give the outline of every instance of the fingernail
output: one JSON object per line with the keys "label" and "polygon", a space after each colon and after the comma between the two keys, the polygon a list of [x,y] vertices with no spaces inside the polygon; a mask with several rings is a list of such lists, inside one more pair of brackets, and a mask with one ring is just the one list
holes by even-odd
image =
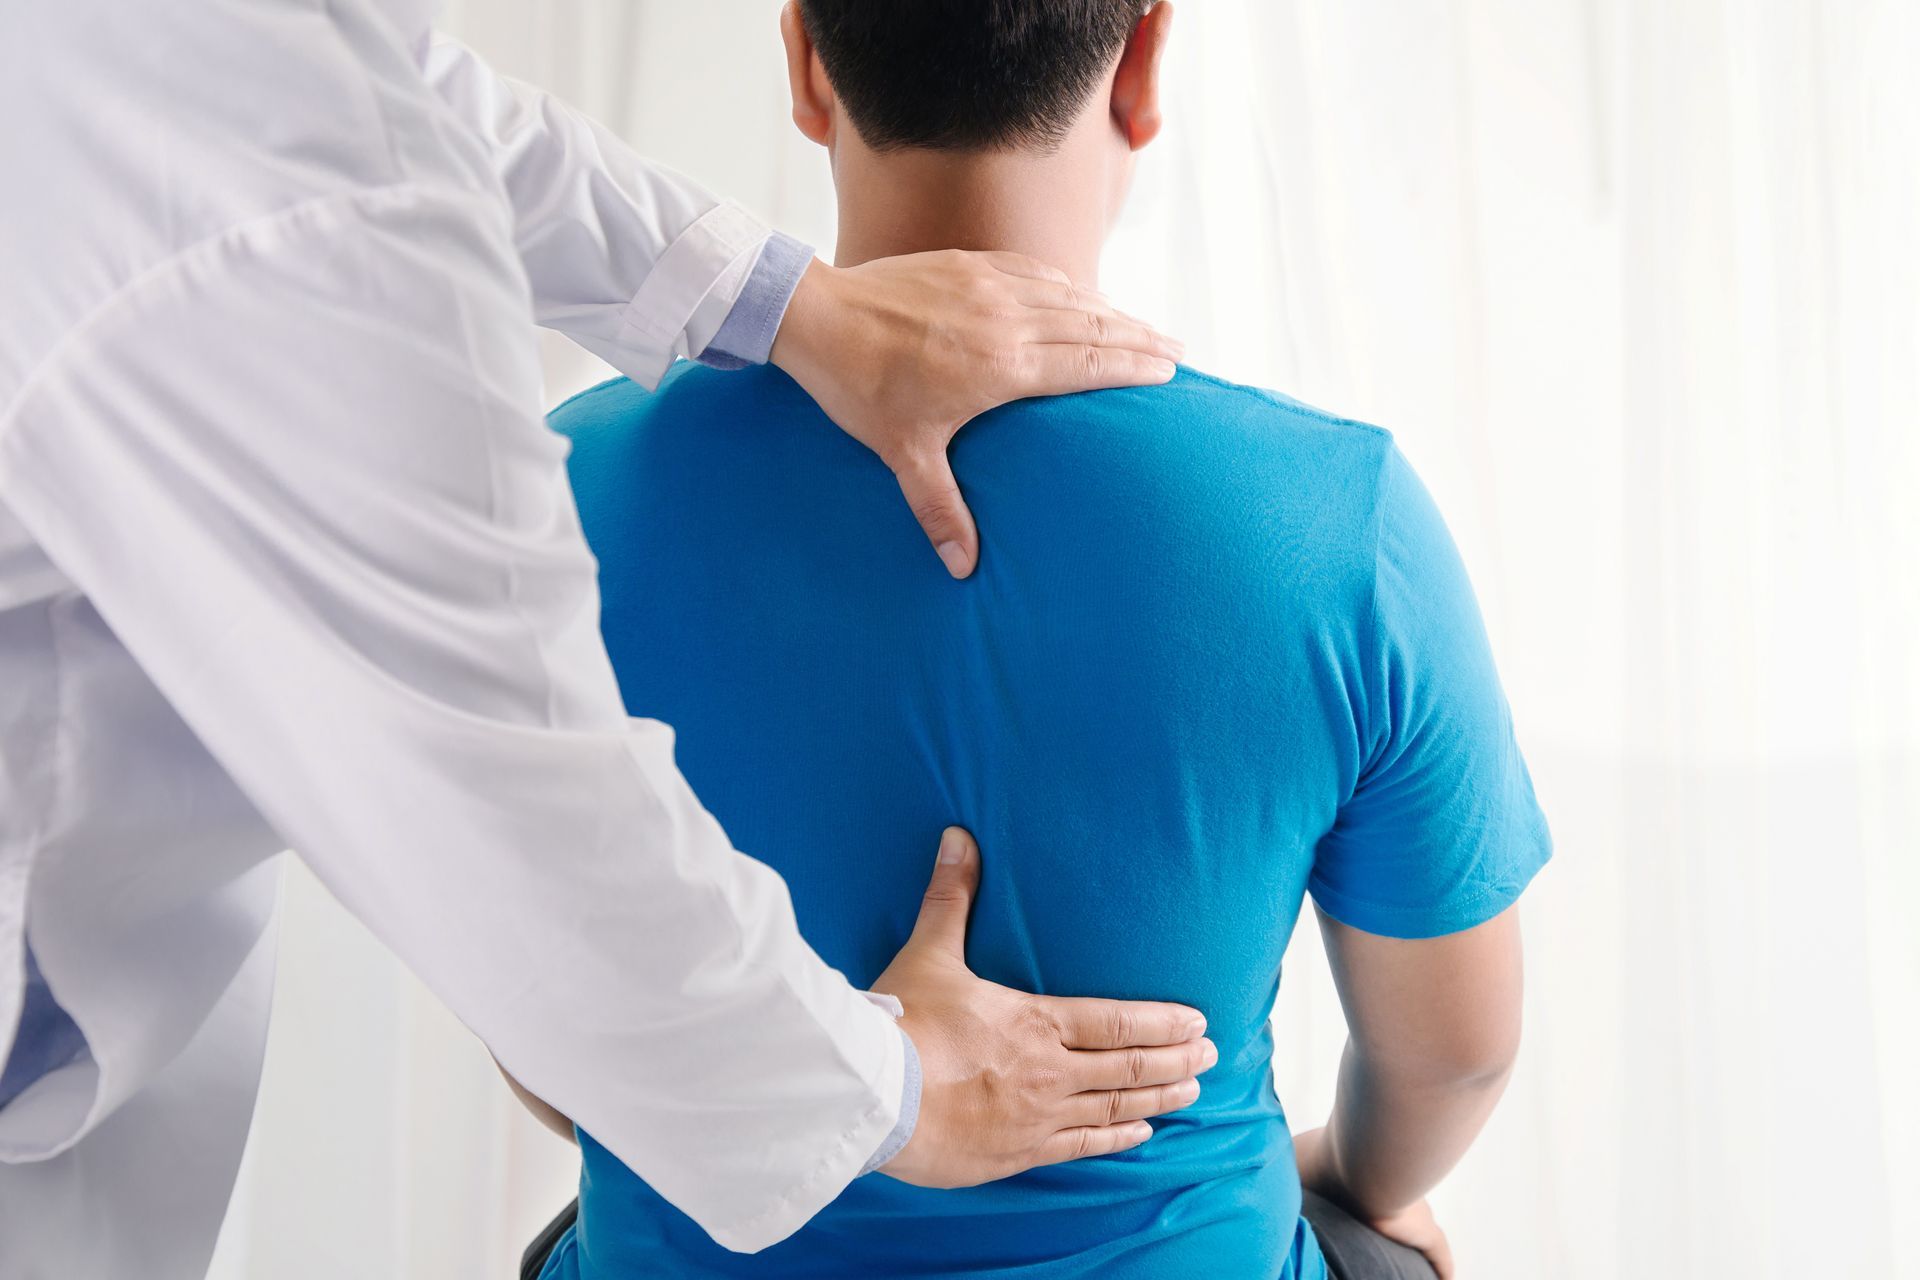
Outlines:
{"label": "fingernail", "polygon": [[944,835],[940,844],[937,857],[939,864],[952,865],[960,863],[964,855],[964,842],[958,835]]}
{"label": "fingernail", "polygon": [[1143,1143],[1152,1137],[1154,1132],[1152,1126],[1143,1121],[1135,1125],[1134,1135],[1138,1142]]}
{"label": "fingernail", "polygon": [[1187,1080],[1176,1089],[1176,1096],[1183,1105],[1191,1103],[1197,1099],[1200,1093],[1200,1086],[1197,1080]]}
{"label": "fingernail", "polygon": [[1171,360],[1155,360],[1154,364],[1155,370],[1164,380],[1170,380],[1177,374],[1177,365]]}
{"label": "fingernail", "polygon": [[959,543],[952,541],[939,543],[936,549],[951,576],[955,578],[964,578],[968,572],[968,566],[964,550]]}
{"label": "fingernail", "polygon": [[1219,1055],[1216,1047],[1211,1041],[1207,1041],[1203,1046],[1202,1060],[1204,1069],[1209,1069],[1217,1063]]}
{"label": "fingernail", "polygon": [[1185,1027],[1185,1038],[1189,1040],[1197,1038],[1204,1034],[1207,1026],[1205,1016],[1196,1016]]}

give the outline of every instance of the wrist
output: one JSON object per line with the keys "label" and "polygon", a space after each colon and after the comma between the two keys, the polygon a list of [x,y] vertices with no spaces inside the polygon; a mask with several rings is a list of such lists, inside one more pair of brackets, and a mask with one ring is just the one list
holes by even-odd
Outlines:
{"label": "wrist", "polygon": [[807,265],[793,291],[770,349],[769,361],[805,385],[809,371],[817,367],[820,350],[828,340],[826,336],[836,304],[837,270],[816,258]]}

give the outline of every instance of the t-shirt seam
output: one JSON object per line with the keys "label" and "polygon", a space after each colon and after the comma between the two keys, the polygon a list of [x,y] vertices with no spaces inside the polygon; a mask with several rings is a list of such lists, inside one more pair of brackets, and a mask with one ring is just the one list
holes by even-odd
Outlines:
{"label": "t-shirt seam", "polygon": [[[1308,892],[1317,899],[1323,891],[1328,896],[1367,910],[1388,913],[1414,913],[1430,910],[1435,903],[1410,904],[1390,902],[1368,898],[1330,885],[1316,887],[1315,878],[1309,873]],[[1506,891],[1495,882],[1482,881],[1472,897],[1464,899],[1452,898],[1435,899],[1439,905],[1470,905],[1475,902],[1500,896]],[[1527,842],[1537,852],[1543,852],[1551,848],[1546,840],[1530,835]],[[1535,863],[1534,870],[1544,863]]]}
{"label": "t-shirt seam", "polygon": [[1341,923],[1364,932],[1376,932],[1368,927],[1368,923],[1381,923],[1423,937],[1436,937],[1459,931],[1456,917],[1477,915],[1485,906],[1519,899],[1519,891],[1510,896],[1503,890],[1489,889],[1463,900],[1449,900],[1439,909],[1427,906],[1392,906],[1369,902],[1334,893],[1323,896],[1316,892],[1310,893],[1315,902]]}
{"label": "t-shirt seam", "polygon": [[1519,864],[1515,886],[1485,882],[1467,898],[1444,898],[1429,904],[1394,904],[1371,899],[1316,882],[1316,877],[1309,873],[1307,894],[1349,927],[1363,928],[1342,916],[1342,908],[1355,908],[1362,914],[1376,914],[1398,920],[1420,916],[1430,921],[1434,915],[1472,913],[1478,908],[1491,903],[1517,901],[1529,882],[1551,859],[1551,839],[1537,830],[1526,837],[1533,856]]}

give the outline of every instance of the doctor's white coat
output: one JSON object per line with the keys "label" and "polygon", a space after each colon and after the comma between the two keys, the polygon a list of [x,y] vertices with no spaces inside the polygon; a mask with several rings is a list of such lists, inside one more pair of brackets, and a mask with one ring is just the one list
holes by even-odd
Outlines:
{"label": "doctor's white coat", "polygon": [[428,45],[426,7],[384,0],[63,0],[10,7],[0,53],[0,567],[0,1062],[19,1018],[24,940],[92,1049],[0,1111],[0,1276],[184,1278],[204,1271],[244,1142],[264,1040],[275,851],[290,844],[531,1089],[573,1117],[727,1245],[755,1249],[790,1233],[853,1177],[898,1120],[904,1053],[891,1021],[802,944],[778,876],[734,851],[676,772],[667,728],[625,718],[598,636],[593,562],[579,535],[558,440],[540,424],[533,320],[558,327],[642,381],[712,337],[750,270],[765,231],[541,96],[498,80],[457,45]]}

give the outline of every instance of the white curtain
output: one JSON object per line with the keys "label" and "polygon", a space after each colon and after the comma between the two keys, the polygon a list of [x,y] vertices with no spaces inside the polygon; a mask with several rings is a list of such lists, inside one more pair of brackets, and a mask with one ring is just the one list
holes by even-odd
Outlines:
{"label": "white curtain", "polygon": [[[1150,152],[1106,265],[1109,292],[1189,340],[1193,363],[1391,427],[1438,496],[1473,571],[1559,853],[1527,898],[1528,1034],[1520,1073],[1485,1138],[1435,1198],[1469,1277],[1920,1277],[1920,571],[1920,9],[1907,0],[1185,0],[1175,22],[1167,134]],[[570,1154],[517,1119],[479,1049],[306,880],[295,877],[262,1115],[220,1264],[225,1275],[505,1276],[521,1242],[569,1194]],[[832,198],[823,159],[788,126],[773,0],[464,0],[446,22],[505,68],[573,99],[655,154],[822,246],[831,245]],[[1309,926],[1283,985],[1276,1081],[1297,1123],[1325,1114],[1342,1028]],[[555,397],[597,376],[590,360],[554,345],[549,373]]]}

